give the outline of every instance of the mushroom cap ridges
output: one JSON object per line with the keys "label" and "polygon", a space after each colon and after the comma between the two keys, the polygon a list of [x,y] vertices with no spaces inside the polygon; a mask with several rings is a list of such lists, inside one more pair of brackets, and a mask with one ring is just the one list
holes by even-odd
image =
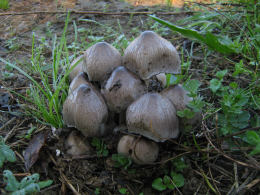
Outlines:
{"label": "mushroom cap ridges", "polygon": [[99,92],[94,89],[94,87],[89,84],[82,84],[69,95],[66,100],[63,107],[63,115],[64,123],[68,125],[68,126],[72,126],[76,128],[82,132],[86,137],[97,136],[101,136],[105,134],[105,123],[108,116],[108,112],[107,107],[102,97]]}
{"label": "mushroom cap ridges", "polygon": [[131,157],[135,163],[140,164],[150,164],[154,162],[157,158],[158,157],[159,149],[158,145],[154,142],[150,140],[148,140],[144,138],[136,137],[132,135],[124,135],[120,140],[118,144],[117,150],[119,154],[123,154],[123,155]]}
{"label": "mushroom cap ridges", "polygon": [[188,96],[188,94],[189,92],[185,90],[182,86],[178,84],[178,85],[167,87],[169,88],[164,89],[161,93],[162,96],[166,97],[172,102],[175,107],[177,111],[184,110],[187,106],[190,101],[192,101],[192,98]]}
{"label": "mushroom cap ridges", "polygon": [[125,51],[123,60],[124,62],[124,66],[141,77],[143,80],[148,79],[152,76],[161,73],[169,73],[176,74],[180,73],[180,59],[178,54],[174,46],[170,42],[151,31],[145,31],[128,46]]}
{"label": "mushroom cap ridges", "polygon": [[175,108],[168,98],[163,97],[158,93],[147,93],[139,98],[128,107],[126,114],[126,119],[128,131],[131,132],[142,135],[148,138],[158,142],[162,142],[171,138],[176,138],[179,133],[179,127],[178,119],[176,115],[176,111]]}
{"label": "mushroom cap ridges", "polygon": [[[69,77],[70,81],[71,81],[81,72],[83,72],[82,68],[84,63],[84,60],[83,60],[77,64],[75,68],[74,66],[74,69],[70,72]],[[76,64],[80,59],[84,57],[84,55],[80,55],[82,56],[78,56],[75,60],[74,59],[70,66],[70,68]]]}
{"label": "mushroom cap ridges", "polygon": [[112,73],[110,77],[107,81],[104,87],[105,88],[101,91],[105,98],[108,106],[110,110],[119,113],[122,111],[126,110],[129,105],[136,99],[138,98],[146,92],[146,88],[144,84],[137,76],[130,72],[125,68],[126,67],[121,66],[115,69]]}
{"label": "mushroom cap ridges", "polygon": [[118,50],[116,49],[111,45],[105,42],[99,42],[92,46],[86,50],[84,59],[85,63],[83,67],[83,71],[87,74],[90,81],[97,81],[101,82],[107,79],[111,73],[117,66],[121,66],[122,62],[122,57]]}
{"label": "mushroom cap ridges", "polygon": [[70,84],[69,89],[68,95],[69,94],[76,89],[82,84],[88,84],[92,85],[87,81],[87,77],[84,72],[79,73],[75,78],[74,78]]}

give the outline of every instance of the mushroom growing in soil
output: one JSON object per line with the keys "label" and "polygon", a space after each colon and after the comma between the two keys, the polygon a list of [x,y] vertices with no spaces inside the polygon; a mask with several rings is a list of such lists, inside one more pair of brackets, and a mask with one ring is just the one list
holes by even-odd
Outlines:
{"label": "mushroom growing in soil", "polygon": [[132,158],[135,163],[140,164],[150,164],[154,162],[157,158],[158,157],[159,149],[158,144],[150,140],[148,140],[144,138],[137,137],[130,135],[124,135],[120,140],[118,144],[117,149],[118,153]]}
{"label": "mushroom growing in soil", "polygon": [[[165,97],[169,99],[175,107],[177,111],[181,111],[184,110],[193,99],[193,98],[188,96],[189,92],[185,90],[182,86],[178,84],[179,85],[171,86],[163,90],[160,94]],[[200,124],[200,123],[202,119],[201,112],[195,112],[195,115],[191,118],[181,118],[180,123],[183,126],[189,125],[193,125]]]}
{"label": "mushroom growing in soil", "polygon": [[126,110],[129,105],[135,100],[141,96],[146,92],[146,88],[144,84],[137,76],[130,72],[125,68],[125,67],[121,66],[115,69],[108,80],[107,81],[104,87],[101,91],[105,98],[109,109],[110,110],[114,112],[119,113]]}
{"label": "mushroom growing in soil", "polygon": [[129,106],[126,112],[126,121],[129,132],[135,133],[144,136],[157,142],[163,142],[171,138],[176,138],[179,133],[179,124],[178,119],[176,115],[176,111],[174,106],[168,98],[164,97],[158,93],[147,93],[138,99]]}
{"label": "mushroom growing in soil", "polygon": [[63,119],[65,124],[70,127],[74,127],[81,131],[83,135],[87,137],[96,136],[103,136],[106,132],[106,128],[105,124],[108,116],[108,110],[104,100],[100,93],[96,90],[93,85],[89,83],[87,84],[81,84],[78,88],[71,92],[65,101],[63,107]]}
{"label": "mushroom growing in soil", "polygon": [[105,42],[99,42],[87,49],[84,56],[84,60],[85,62],[83,66],[83,71],[87,74],[90,81],[95,81],[102,82],[108,78],[111,73],[117,66],[121,66],[122,62],[122,57],[118,50],[117,50],[112,46],[109,44]]}
{"label": "mushroom growing in soil", "polygon": [[141,79],[145,80],[151,77],[160,73],[165,73],[180,74],[180,59],[178,54],[174,46],[170,42],[156,34],[155,32],[149,31],[145,31],[137,38],[131,43],[129,45],[126,49],[124,54],[123,61],[124,66],[128,68],[131,71],[140,76]]}
{"label": "mushroom growing in soil", "polygon": [[84,154],[91,153],[92,151],[91,147],[90,147],[89,143],[82,139],[82,136],[77,135],[77,132],[73,130],[67,138],[65,142],[65,146],[67,149],[66,153],[70,155],[76,157],[74,156],[79,156]]}
{"label": "mushroom growing in soil", "polygon": [[71,69],[77,62],[78,62],[78,63],[70,73],[69,76],[70,81],[71,81],[81,72],[83,72],[82,68],[84,63],[84,60],[81,60],[79,63],[78,61],[84,57],[84,55],[82,55],[78,57],[74,60],[73,61],[70,66]]}
{"label": "mushroom growing in soil", "polygon": [[89,82],[87,80],[87,76],[84,74],[86,73],[80,72],[72,81],[70,84],[69,88],[69,92],[68,92],[69,94],[79,87],[81,84],[89,84]]}

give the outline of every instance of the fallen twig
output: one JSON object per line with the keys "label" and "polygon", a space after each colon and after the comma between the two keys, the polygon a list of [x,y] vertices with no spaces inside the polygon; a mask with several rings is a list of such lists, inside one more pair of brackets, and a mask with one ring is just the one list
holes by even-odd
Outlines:
{"label": "fallen twig", "polygon": [[206,129],[206,125],[203,123],[204,130],[203,132],[207,140],[214,149],[220,154],[226,158],[234,162],[235,162],[240,165],[247,167],[253,168],[255,169],[260,170],[260,168],[247,163],[242,162],[235,159],[234,159],[226,154],[215,146],[212,142],[208,133]]}
{"label": "fallen twig", "polygon": [[12,12],[0,13],[0,16],[13,15],[11,16],[18,15],[22,15],[41,14],[65,14],[69,12],[72,14],[78,14],[97,15],[112,15],[110,16],[117,15],[148,15],[152,14],[163,15],[173,15],[190,14],[197,13],[197,11],[192,11],[174,12],[154,12],[150,11],[134,12],[128,12],[124,11],[120,12],[112,12],[94,11],[80,11],[72,10],[70,11],[41,11],[23,12]]}
{"label": "fallen twig", "polygon": [[60,174],[61,180],[65,181],[67,185],[72,191],[75,195],[80,195],[80,194],[74,187],[65,175],[61,170],[62,169],[58,168],[58,164],[57,163],[51,154],[49,152],[49,156],[52,161],[54,164],[58,169]]}
{"label": "fallen twig", "polygon": [[16,118],[17,117],[14,117],[12,118],[8,121],[1,127],[0,128],[0,132],[2,130],[8,125],[13,122]]}

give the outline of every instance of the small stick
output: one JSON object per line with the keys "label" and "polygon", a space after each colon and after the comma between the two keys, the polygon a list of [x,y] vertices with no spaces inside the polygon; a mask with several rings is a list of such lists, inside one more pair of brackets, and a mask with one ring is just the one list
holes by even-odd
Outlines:
{"label": "small stick", "polygon": [[8,125],[13,122],[16,118],[17,117],[14,117],[8,121],[1,127],[0,128],[0,132],[2,130]]}
{"label": "small stick", "polygon": [[4,139],[4,142],[6,142],[12,135],[17,129],[18,126],[16,124],[7,134]]}
{"label": "small stick", "polygon": [[[236,160],[226,154],[219,149],[214,145],[209,137],[208,133],[206,129],[204,129],[204,134],[207,140],[214,149],[226,158],[243,166],[250,167],[255,169],[260,170],[260,168],[246,163]],[[207,125],[203,124],[203,127],[206,128],[206,126]]]}
{"label": "small stick", "polygon": [[260,178],[258,178],[254,180],[250,183],[246,185],[246,188],[250,189],[251,188],[256,185],[256,184],[260,182]]}
{"label": "small stick", "polygon": [[[79,14],[98,15],[136,15],[146,15],[151,14],[164,15],[174,15],[189,14],[196,13],[196,11],[192,11],[176,12],[151,12],[147,11],[141,12],[111,12],[93,11],[81,11],[71,10],[70,13],[73,14]],[[69,12],[67,11],[34,11],[30,12],[14,12],[0,13],[0,16],[13,15],[11,16],[18,15],[22,15],[41,14],[64,14]]]}
{"label": "small stick", "polygon": [[[65,181],[67,185],[72,191],[74,194],[79,195],[81,194],[74,188],[74,187],[68,179],[59,168],[58,168],[61,178],[61,179]],[[57,163],[54,158],[50,153],[49,154],[48,152],[49,156],[56,167],[58,167],[57,164]]]}

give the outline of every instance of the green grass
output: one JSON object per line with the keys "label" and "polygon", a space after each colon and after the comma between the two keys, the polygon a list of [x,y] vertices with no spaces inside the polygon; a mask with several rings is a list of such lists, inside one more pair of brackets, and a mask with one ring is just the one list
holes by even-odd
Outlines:
{"label": "green grass", "polygon": [[[196,42],[201,43],[201,47],[207,46],[211,55],[219,51],[221,58],[227,60],[231,63],[224,65],[225,69],[221,69],[216,66],[215,76],[211,77],[208,87],[212,94],[210,95],[218,101],[210,105],[214,107],[213,113],[218,113],[218,121],[220,135],[232,135],[248,127],[248,130],[260,127],[260,117],[258,113],[260,106],[260,93],[259,86],[260,75],[259,71],[260,55],[260,25],[259,27],[260,16],[258,12],[260,4],[247,3],[242,10],[238,10],[235,14],[227,12],[225,13],[208,11],[204,11],[179,21],[180,26],[171,23],[154,16],[149,16],[156,21],[187,38]],[[247,143],[255,147],[250,154],[255,154],[260,153],[260,145],[259,138],[260,132],[258,128],[254,135],[252,132],[247,135],[243,134],[235,137],[243,144]],[[246,85],[238,81],[242,78],[246,80]],[[240,57],[235,60],[234,55]],[[229,78],[227,80],[227,74]]]}
{"label": "green grass", "polygon": [[[65,23],[64,31],[58,43],[55,35],[53,39],[52,58],[52,64],[45,66],[43,65],[42,54],[44,46],[43,44],[38,47],[35,47],[35,36],[33,33],[32,44],[32,52],[31,63],[28,68],[32,72],[28,73],[15,64],[8,62],[2,58],[0,58],[0,62],[1,61],[10,67],[16,70],[21,74],[25,76],[29,79],[31,83],[27,92],[26,96],[21,95],[17,94],[25,100],[27,104],[25,108],[27,113],[38,121],[52,126],[57,128],[63,126],[62,113],[61,115],[62,106],[64,101],[67,96],[68,85],[67,78],[71,70],[69,70],[69,55],[66,43],[66,33],[69,20],[69,14]],[[36,79],[30,74],[37,74],[38,78]]]}
{"label": "green grass", "polygon": [[9,0],[0,0],[0,9],[3,9],[4,10],[9,8]]}

